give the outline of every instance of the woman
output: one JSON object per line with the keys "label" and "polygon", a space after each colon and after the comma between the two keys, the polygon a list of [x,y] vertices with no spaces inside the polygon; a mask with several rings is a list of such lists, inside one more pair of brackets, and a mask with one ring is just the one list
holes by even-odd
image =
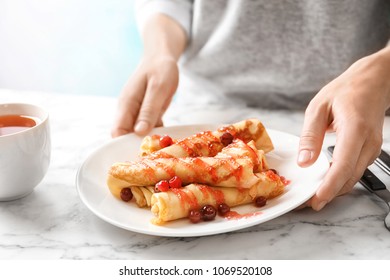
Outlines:
{"label": "woman", "polygon": [[383,0],[336,0],[318,1],[302,0],[252,1],[198,0],[192,1],[144,0],[137,3],[137,13],[144,44],[144,53],[140,64],[123,89],[120,99],[117,119],[112,131],[114,137],[133,131],[141,135],[148,133],[153,127],[162,125],[162,117],[178,87],[180,61],[181,94],[177,95],[177,102],[197,102],[206,104],[235,102],[247,106],[290,109],[306,108],[297,161],[300,166],[307,167],[315,162],[320,153],[325,133],[334,130],[337,138],[333,158],[333,163],[316,193],[308,203],[314,210],[320,210],[336,196],[350,191],[366,169],[379,154],[382,142],[382,132],[385,113],[390,105],[390,47],[386,47],[390,33],[389,1]]}

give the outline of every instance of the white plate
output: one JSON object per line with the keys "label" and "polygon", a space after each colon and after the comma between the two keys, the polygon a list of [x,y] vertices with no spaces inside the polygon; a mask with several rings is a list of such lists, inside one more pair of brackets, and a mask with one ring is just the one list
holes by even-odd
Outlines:
{"label": "white plate", "polygon": [[[329,166],[326,156],[322,153],[314,165],[308,168],[300,168],[296,163],[299,138],[293,135],[273,130],[268,131],[276,149],[267,155],[270,167],[276,169],[282,175],[291,181],[284,194],[268,201],[266,206],[260,208],[250,205],[235,207],[234,210],[242,214],[259,211],[263,214],[236,220],[228,220],[217,216],[214,221],[192,224],[189,220],[184,219],[167,223],[163,226],[157,226],[150,223],[153,215],[149,209],[138,208],[135,203],[126,203],[115,198],[110,192],[106,184],[106,178],[109,167],[115,162],[133,160],[137,158],[142,138],[134,134],[129,134],[115,139],[104,145],[89,156],[79,169],[76,180],[77,188],[82,201],[92,212],[105,221],[121,228],[140,233],[158,236],[184,237],[212,235],[247,228],[268,221],[292,210],[306,201],[314,194]],[[176,138],[181,138],[201,131],[217,129],[217,125],[194,125],[192,126],[180,126],[159,128],[153,129],[152,134],[167,134]]]}

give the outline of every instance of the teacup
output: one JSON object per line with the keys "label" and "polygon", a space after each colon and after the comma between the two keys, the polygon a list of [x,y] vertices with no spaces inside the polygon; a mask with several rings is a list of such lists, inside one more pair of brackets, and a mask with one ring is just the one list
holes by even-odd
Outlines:
{"label": "teacup", "polygon": [[39,184],[44,177],[49,166],[51,150],[51,142],[48,112],[37,106],[30,104],[13,103],[11,104],[0,104],[0,201],[7,201],[17,199],[25,196],[32,192],[35,187]]}

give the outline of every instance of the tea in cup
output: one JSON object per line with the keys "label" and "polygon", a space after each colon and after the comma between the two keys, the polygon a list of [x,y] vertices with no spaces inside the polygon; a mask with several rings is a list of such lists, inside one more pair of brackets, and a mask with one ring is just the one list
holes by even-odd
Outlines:
{"label": "tea in cup", "polygon": [[14,104],[0,104],[0,201],[7,201],[23,197],[32,192],[35,187],[39,184],[46,174],[50,162],[51,144],[48,112],[37,106],[30,104],[12,103]]}

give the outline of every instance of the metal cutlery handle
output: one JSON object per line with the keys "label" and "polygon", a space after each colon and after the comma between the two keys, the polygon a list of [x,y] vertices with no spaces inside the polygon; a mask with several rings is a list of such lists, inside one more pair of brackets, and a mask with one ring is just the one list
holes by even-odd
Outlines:
{"label": "metal cutlery handle", "polygon": [[[373,192],[386,189],[386,185],[375,175],[368,169],[366,169],[363,175],[359,181],[363,186],[371,192]],[[328,149],[329,153],[332,155],[334,150],[334,146],[329,146]],[[390,155],[389,157],[389,163],[390,161]]]}
{"label": "metal cutlery handle", "polygon": [[368,169],[366,169],[363,175],[359,181],[362,185],[372,192],[386,189],[386,187],[384,183]]}
{"label": "metal cutlery handle", "polygon": [[383,150],[381,150],[381,152],[379,156],[375,161],[375,164],[380,167],[383,171],[389,175],[390,175],[390,155]]}
{"label": "metal cutlery handle", "polygon": [[[359,181],[366,189],[374,194],[379,198],[384,201],[390,210],[390,191],[387,189],[385,184],[367,168]],[[382,150],[381,154],[375,162],[383,171],[390,175],[390,157],[387,153]],[[390,231],[390,213],[389,211],[384,220],[385,227]],[[334,147],[329,145],[328,150],[331,155],[333,155]]]}

